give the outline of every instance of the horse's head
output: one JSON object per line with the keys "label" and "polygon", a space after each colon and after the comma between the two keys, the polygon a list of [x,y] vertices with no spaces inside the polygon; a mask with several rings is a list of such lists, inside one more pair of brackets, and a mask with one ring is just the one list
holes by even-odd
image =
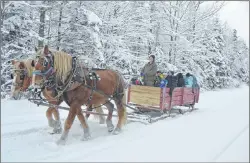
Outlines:
{"label": "horse's head", "polygon": [[20,92],[21,91],[26,91],[28,87],[29,87],[31,83],[32,73],[33,69],[32,66],[34,66],[34,60],[30,59],[29,59],[25,61],[19,61],[13,60],[11,61],[13,66],[13,71],[11,74],[12,84],[11,91],[12,97],[16,97]]}
{"label": "horse's head", "polygon": [[34,66],[34,68],[32,80],[32,86],[35,88],[40,88],[44,86],[44,83],[48,77],[52,74],[54,70],[53,67],[53,61],[52,57],[49,52],[48,47],[49,46],[45,46],[44,49],[39,50],[35,50],[37,51],[36,58],[36,62]]}

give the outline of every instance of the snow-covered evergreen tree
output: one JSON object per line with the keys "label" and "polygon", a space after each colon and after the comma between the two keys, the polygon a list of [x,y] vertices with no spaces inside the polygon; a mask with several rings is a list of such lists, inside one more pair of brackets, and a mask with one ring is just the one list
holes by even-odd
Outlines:
{"label": "snow-covered evergreen tree", "polygon": [[242,82],[249,83],[249,49],[243,40],[237,35],[237,31],[230,28],[225,24],[222,25],[216,14],[224,4],[223,2],[187,1],[109,1],[15,1],[9,2],[3,1],[1,3],[3,19],[3,25],[1,29],[3,40],[1,49],[3,53],[2,58],[1,78],[2,84],[2,91],[6,91],[7,85],[10,80],[11,66],[8,60],[31,57],[34,53],[34,48],[38,46],[47,44],[52,48],[65,51],[73,55],[79,55],[89,61],[89,66],[94,66],[104,68],[110,68],[118,70],[125,74],[138,74],[147,61],[149,53],[156,55],[156,61],[159,70],[166,72],[173,69],[176,73],[181,72],[185,75],[188,72],[194,74],[197,78],[202,88],[209,89],[232,87],[239,85]]}

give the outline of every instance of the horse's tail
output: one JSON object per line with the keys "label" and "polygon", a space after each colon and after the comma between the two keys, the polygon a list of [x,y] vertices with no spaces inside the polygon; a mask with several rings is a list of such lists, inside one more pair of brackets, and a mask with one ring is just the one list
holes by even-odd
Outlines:
{"label": "horse's tail", "polygon": [[124,115],[122,120],[122,124],[125,125],[127,122],[127,111],[126,107],[127,101],[127,90],[125,87],[123,90],[122,104],[123,108],[123,115]]}
{"label": "horse's tail", "polygon": [[127,112],[125,103],[126,105],[127,103],[127,98],[126,94],[127,92],[127,88],[125,80],[119,71],[111,70],[112,71],[117,75],[117,87],[116,89],[117,93],[121,94],[122,96],[122,98],[118,100],[122,100],[119,102],[121,102],[121,106],[123,114],[122,118],[121,120],[123,125],[125,125],[127,122]]}
{"label": "horse's tail", "polygon": [[125,80],[121,74],[122,73],[118,73],[118,74],[120,81],[121,87],[120,87],[122,91],[122,102],[123,114],[122,123],[124,126],[127,122],[127,111],[126,107],[127,101],[127,86]]}

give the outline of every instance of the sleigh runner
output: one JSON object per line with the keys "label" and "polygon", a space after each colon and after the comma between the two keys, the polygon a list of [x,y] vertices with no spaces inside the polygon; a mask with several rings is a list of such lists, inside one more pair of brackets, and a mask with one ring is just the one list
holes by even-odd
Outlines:
{"label": "sleigh runner", "polygon": [[[199,100],[199,95],[200,93],[198,88],[194,88],[178,87],[174,88],[170,96],[170,88],[164,88],[154,87],[135,85],[129,85],[126,96],[127,96],[127,103],[125,104],[130,111],[127,114],[128,121],[141,122],[145,124],[153,123],[159,120],[164,119],[168,117],[173,117],[179,114],[183,114],[190,111],[197,110],[194,106]],[[41,105],[51,107],[55,107],[59,109],[65,110],[69,111],[69,108],[51,104],[41,99],[36,99],[32,98],[28,100],[38,105]],[[106,116],[109,114],[104,113],[100,113],[83,109],[82,108],[82,113],[96,115]],[[188,107],[188,109],[177,108],[181,106]],[[117,114],[113,114],[114,117],[117,117]],[[110,96],[110,101],[112,98]],[[99,105],[102,106],[104,105]]]}

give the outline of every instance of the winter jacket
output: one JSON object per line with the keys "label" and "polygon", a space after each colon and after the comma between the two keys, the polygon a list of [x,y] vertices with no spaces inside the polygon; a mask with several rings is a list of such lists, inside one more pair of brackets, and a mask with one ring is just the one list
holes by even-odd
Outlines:
{"label": "winter jacket", "polygon": [[132,78],[131,81],[131,83],[135,85],[136,84],[137,78]]}
{"label": "winter jacket", "polygon": [[185,85],[185,83],[184,78],[179,78],[177,85],[177,87],[184,87]]}
{"label": "winter jacket", "polygon": [[199,88],[199,85],[195,76],[191,76],[193,77],[193,83],[192,87],[195,88]]}
{"label": "winter jacket", "polygon": [[143,77],[143,79],[144,85],[149,86],[154,86],[155,75],[156,75],[157,70],[157,66],[155,62],[151,63],[153,64],[148,63],[144,66],[141,72],[141,73]]}
{"label": "winter jacket", "polygon": [[193,76],[188,76],[190,77],[186,77],[185,80],[185,87],[192,88],[193,86]]}
{"label": "winter jacket", "polygon": [[167,86],[168,88],[172,88],[177,87],[177,77],[175,76],[169,75],[164,79],[167,80]]}

